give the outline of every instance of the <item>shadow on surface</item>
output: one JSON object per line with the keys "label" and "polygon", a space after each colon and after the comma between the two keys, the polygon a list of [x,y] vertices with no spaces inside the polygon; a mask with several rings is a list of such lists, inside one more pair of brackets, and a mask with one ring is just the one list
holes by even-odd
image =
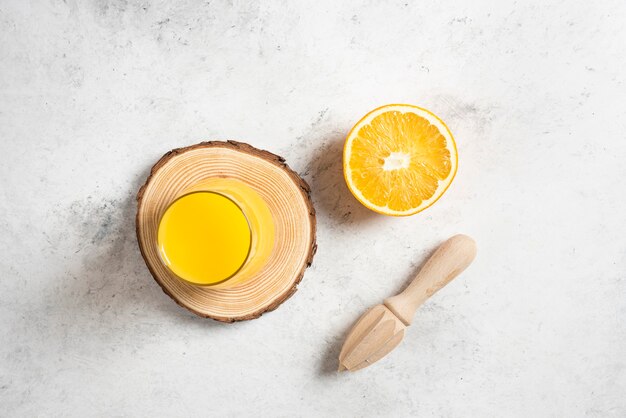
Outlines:
{"label": "shadow on surface", "polygon": [[310,185],[316,210],[319,215],[328,219],[335,224],[341,225],[346,224],[358,224],[370,221],[381,216],[366,208],[356,200],[349,190],[345,182],[343,172],[343,147],[346,135],[334,133],[327,138],[320,147],[316,149],[302,174]]}
{"label": "shadow on surface", "polygon": [[[345,140],[345,134],[339,133],[332,133],[321,141],[322,145],[315,149],[302,175],[310,185],[319,223],[325,222],[329,225],[335,227],[351,226],[357,229],[366,224],[381,220],[382,216],[366,208],[352,195],[345,182],[343,171],[343,148]],[[355,317],[353,323],[348,324],[342,332],[328,340],[318,367],[318,377],[332,378],[348,372],[338,372],[339,363],[338,358],[345,339],[359,317]]]}
{"label": "shadow on surface", "polygon": [[91,198],[75,203],[70,211],[68,228],[80,237],[80,246],[75,253],[76,259],[70,272],[72,282],[65,285],[57,303],[63,304],[62,309],[69,314],[89,318],[83,322],[92,326],[105,325],[107,329],[126,328],[132,326],[134,317],[141,323],[134,326],[146,326],[146,316],[153,316],[155,321],[147,325],[157,327],[159,317],[172,317],[177,322],[196,324],[200,327],[224,326],[215,320],[202,318],[177,305],[170,297],[163,293],[160,287],[151,276],[140,253],[135,232],[135,218],[137,206],[136,193],[147,177],[150,169],[145,169],[134,181],[128,194],[122,199],[106,199],[97,201]]}
{"label": "shadow on surface", "polygon": [[339,355],[344,342],[349,332],[356,323],[360,317],[357,317],[353,323],[349,324],[349,326],[344,328],[340,335],[338,334],[327,346],[320,363],[318,373],[319,377],[332,377],[342,373],[350,373],[346,371],[338,372],[339,362]]}
{"label": "shadow on surface", "polygon": [[[356,317],[350,325],[344,329],[340,336],[335,337],[333,341],[329,343],[323,357],[320,362],[319,371],[319,376],[328,377],[337,375],[337,370],[339,366],[339,355],[342,347],[349,333],[359,320],[367,311],[367,309],[362,312],[360,316]],[[397,294],[403,291],[413,280],[428,260],[434,253],[438,247],[438,245],[428,251],[421,257],[420,261],[412,265],[413,267],[411,273],[407,274],[407,278],[403,281],[401,286],[397,288],[395,292],[391,293],[389,296]],[[345,371],[341,373],[350,373]]]}
{"label": "shadow on surface", "polygon": [[[411,264],[411,271],[407,274],[405,279],[400,283],[402,283],[390,296],[398,294],[405,290],[417,275],[426,263],[431,256],[435,253],[440,244],[438,244],[432,248],[427,250],[422,254],[419,257],[417,261]],[[442,243],[444,242],[442,239]]]}

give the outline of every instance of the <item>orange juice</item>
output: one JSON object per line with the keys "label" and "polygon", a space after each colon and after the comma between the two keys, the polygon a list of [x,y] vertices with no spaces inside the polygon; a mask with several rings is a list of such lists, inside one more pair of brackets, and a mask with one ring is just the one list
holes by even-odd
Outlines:
{"label": "orange juice", "polygon": [[203,181],[188,190],[168,207],[161,219],[158,231],[158,246],[162,261],[176,276],[195,285],[212,286],[220,288],[230,287],[252,278],[263,266],[272,251],[274,242],[274,225],[269,209],[261,197],[247,185],[237,180],[216,178]]}

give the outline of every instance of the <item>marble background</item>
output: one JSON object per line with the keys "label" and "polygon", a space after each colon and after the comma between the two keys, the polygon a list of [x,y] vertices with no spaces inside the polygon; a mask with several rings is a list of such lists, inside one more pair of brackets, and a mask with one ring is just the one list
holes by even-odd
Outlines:
{"label": "marble background", "polygon": [[[591,1],[325,1],[307,2],[77,0],[3,1],[0,9],[0,415],[8,417],[224,416],[305,417],[625,417],[626,413],[626,111],[626,4],[621,0]],[[209,139],[238,139],[280,154],[311,184],[319,221],[319,250],[297,293],[276,311],[250,322],[226,325],[199,318],[178,307],[155,285],[140,256],[134,233],[135,194],[151,166],[166,150]],[[406,219],[386,218],[365,210],[349,195],[341,175],[341,145],[349,128],[369,109],[391,102],[410,102],[430,108],[447,122],[458,141],[460,160],[458,176],[444,198],[426,212]],[[336,357],[348,327],[367,307],[400,290],[438,243],[458,231],[475,236],[480,250],[474,265],[420,309],[402,345],[379,364],[356,374],[336,374]]]}

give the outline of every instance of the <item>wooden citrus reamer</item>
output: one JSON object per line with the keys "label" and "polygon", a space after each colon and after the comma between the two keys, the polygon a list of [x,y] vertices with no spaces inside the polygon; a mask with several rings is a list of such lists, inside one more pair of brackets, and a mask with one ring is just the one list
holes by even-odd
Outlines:
{"label": "wooden citrus reamer", "polygon": [[358,321],[349,333],[339,356],[339,371],[346,370],[354,371],[368,366],[381,359],[398,345],[404,336],[405,328],[410,325],[415,312],[427,299],[447,284],[469,266],[476,254],[476,245],[473,239],[465,235],[456,235],[444,242],[429,259],[406,289],[398,295],[385,299],[383,304],[376,305],[364,314]]}

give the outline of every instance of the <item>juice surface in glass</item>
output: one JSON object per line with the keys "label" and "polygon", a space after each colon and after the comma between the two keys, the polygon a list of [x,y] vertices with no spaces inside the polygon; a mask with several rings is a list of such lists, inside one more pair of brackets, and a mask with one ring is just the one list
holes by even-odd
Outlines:
{"label": "juice surface in glass", "polygon": [[274,226],[268,207],[257,193],[242,182],[232,179],[208,179],[196,185],[170,204],[161,219],[158,231],[158,248],[162,261],[176,276],[192,284],[222,288],[233,286],[251,278],[256,274],[267,260],[272,250],[274,242]]}

